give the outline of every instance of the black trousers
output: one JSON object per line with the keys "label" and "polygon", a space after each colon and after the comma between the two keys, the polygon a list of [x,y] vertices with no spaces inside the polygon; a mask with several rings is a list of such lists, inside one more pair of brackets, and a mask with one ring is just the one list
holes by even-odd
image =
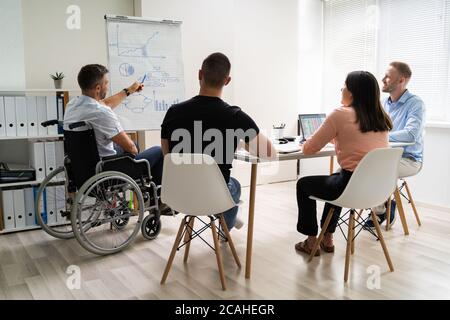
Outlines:
{"label": "black trousers", "polygon": [[[297,231],[305,235],[311,236],[315,236],[318,234],[318,230],[316,206],[316,201],[309,198],[309,196],[314,196],[326,200],[335,200],[341,195],[348,183],[353,172],[341,169],[341,171],[328,176],[309,176],[301,178],[297,183],[297,192],[298,214]],[[334,233],[342,208],[326,203],[322,214],[321,227],[322,227],[329,212],[330,208],[334,207],[334,213],[326,232]]]}

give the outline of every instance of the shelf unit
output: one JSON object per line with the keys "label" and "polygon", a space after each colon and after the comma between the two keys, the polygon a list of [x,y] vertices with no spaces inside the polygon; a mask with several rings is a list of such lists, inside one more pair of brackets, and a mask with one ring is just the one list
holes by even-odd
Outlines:
{"label": "shelf unit", "polygon": [[17,228],[5,230],[0,230],[0,235],[12,233],[17,232],[23,231],[34,230],[41,229],[41,227],[37,225],[33,226],[27,226],[23,228]]}
{"label": "shelf unit", "polygon": [[63,137],[62,133],[57,135],[53,135],[39,136],[21,136],[7,137],[3,137],[5,136],[0,137],[0,141],[3,140],[45,140],[53,139],[56,140]]}
{"label": "shelf unit", "polygon": [[[14,89],[0,89],[0,96],[59,96],[63,98],[63,108],[65,108],[69,100],[69,93],[80,94],[80,89],[26,89],[22,90]],[[13,141],[19,145],[27,143],[26,141],[58,141],[63,139],[63,134],[58,134],[54,135],[30,136],[0,136],[0,161],[4,160],[2,156],[5,152],[2,148],[2,142],[4,147],[8,142],[6,141]],[[26,181],[10,183],[0,183],[0,192],[4,189],[22,189],[27,187],[38,186],[43,180],[36,180],[32,181]],[[0,235],[3,234],[22,231],[39,229],[41,227],[37,225],[30,225],[22,228],[0,229]],[[61,184],[65,180],[55,180],[54,184]],[[0,201],[0,215],[3,214],[2,206],[3,205]],[[17,150],[11,150],[12,153]],[[1,216],[0,219],[4,219]]]}
{"label": "shelf unit", "polygon": [[[30,186],[39,185],[43,180],[36,180],[32,181],[28,181],[9,183],[4,183],[0,184],[0,189],[5,188],[15,187],[22,186]],[[64,182],[64,180],[58,179],[54,180],[51,181],[51,182],[56,184]]]}
{"label": "shelf unit", "polygon": [[61,92],[66,93],[64,92],[71,93],[81,93],[80,89],[52,89],[54,88],[46,89],[24,89],[22,90],[14,88],[0,88],[0,92],[3,96],[3,94],[8,95],[25,95],[29,93],[31,94],[42,93],[42,94],[49,93],[56,93]]}

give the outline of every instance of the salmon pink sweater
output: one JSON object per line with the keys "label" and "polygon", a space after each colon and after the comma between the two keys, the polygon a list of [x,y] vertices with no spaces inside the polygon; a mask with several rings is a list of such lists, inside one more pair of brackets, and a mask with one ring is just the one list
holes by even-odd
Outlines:
{"label": "salmon pink sweater", "polygon": [[384,148],[389,146],[388,137],[388,131],[380,132],[370,132],[362,133],[356,120],[356,114],[353,107],[339,107],[332,111],[327,117],[324,122],[319,128],[303,145],[303,153],[306,155],[315,153],[321,150],[326,144],[330,142],[335,144],[335,149],[339,165],[344,169],[349,171],[353,171],[364,156],[370,151],[377,148]]}

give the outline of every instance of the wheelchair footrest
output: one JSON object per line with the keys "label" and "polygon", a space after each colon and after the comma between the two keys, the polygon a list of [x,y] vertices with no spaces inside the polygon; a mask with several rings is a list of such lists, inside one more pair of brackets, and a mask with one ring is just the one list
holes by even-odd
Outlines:
{"label": "wheelchair footrest", "polygon": [[160,215],[167,216],[174,216],[178,214],[179,213],[173,210],[168,206],[164,204],[160,204],[159,208],[160,212]]}
{"label": "wheelchair footrest", "polygon": [[71,212],[69,211],[62,211],[61,214],[62,217],[69,217]]}

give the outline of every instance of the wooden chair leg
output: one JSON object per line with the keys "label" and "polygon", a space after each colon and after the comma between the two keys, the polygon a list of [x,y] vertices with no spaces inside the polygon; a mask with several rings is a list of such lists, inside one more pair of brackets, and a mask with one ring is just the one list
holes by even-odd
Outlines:
{"label": "wooden chair leg", "polygon": [[180,226],[174,244],[164,271],[163,276],[160,283],[164,284],[167,278],[169,272],[172,265],[173,261],[175,255],[180,242],[181,241],[183,229],[185,228],[186,222],[186,217],[184,217],[180,224]]}
{"label": "wooden chair leg", "polygon": [[194,216],[190,216],[189,219],[188,226],[185,234],[184,241],[186,244],[184,255],[184,263],[187,263],[188,258],[189,254],[190,246],[191,242],[190,240],[192,235],[195,219],[195,217]]}
{"label": "wooden chair leg", "polygon": [[352,210],[351,209],[350,214],[348,228],[347,242],[346,251],[345,267],[344,276],[344,282],[348,281],[350,258],[352,247],[354,232],[353,233],[354,221],[354,211]]}
{"label": "wooden chair leg", "polygon": [[226,285],[223,267],[222,260],[217,233],[215,224],[214,219],[213,217],[210,217],[211,221],[210,225],[212,230],[212,236],[213,236],[215,252],[219,271],[220,278],[223,290],[226,290]]}
{"label": "wooden chair leg", "polygon": [[239,268],[241,268],[241,264],[238,256],[233,242],[229,231],[223,216],[223,214],[221,214],[219,215],[219,219],[220,225],[221,225],[226,237],[227,237],[227,241],[236,263]]}
{"label": "wooden chair leg", "polygon": [[[357,214],[355,214],[355,227],[359,222],[359,218],[361,217],[364,210],[365,209],[360,209],[359,213]],[[355,243],[356,242],[352,241],[352,250],[351,252],[353,256],[355,249]]]}
{"label": "wooden chair leg", "polygon": [[409,232],[403,207],[402,202],[398,188],[396,188],[394,192],[394,198],[395,198],[398,209],[399,214],[402,224],[404,232],[405,235],[409,235]]}
{"label": "wooden chair leg", "polygon": [[308,260],[308,262],[310,262],[314,256],[316,252],[319,248],[321,242],[327,229],[331,219],[333,215],[334,209],[335,208],[331,207],[327,216],[324,224],[319,235],[319,237],[315,243]]}
{"label": "wooden chair leg", "polygon": [[395,271],[387,248],[382,234],[381,228],[375,216],[375,214],[372,210],[372,219],[373,219],[376,231],[385,256],[391,272]]}
{"label": "wooden chair leg", "polygon": [[354,216],[352,230],[352,235],[351,250],[351,254],[353,255],[355,251],[355,243],[354,239],[355,231],[355,227],[359,219],[359,216],[362,212],[364,210],[360,210],[360,212],[358,216],[358,214],[354,213]]}
{"label": "wooden chair leg", "polygon": [[414,201],[407,183],[405,179],[404,182],[408,196],[410,202],[414,213],[415,215],[416,220],[419,226],[421,226],[421,222],[415,205]]}
{"label": "wooden chair leg", "polygon": [[386,212],[386,230],[387,232],[390,228],[390,224],[391,210],[391,201],[392,203],[391,195],[388,199],[387,203]]}
{"label": "wooden chair leg", "polygon": [[364,210],[365,209],[360,209],[358,214],[356,215],[355,216],[355,223],[358,223],[359,222],[359,218],[361,217]]}

